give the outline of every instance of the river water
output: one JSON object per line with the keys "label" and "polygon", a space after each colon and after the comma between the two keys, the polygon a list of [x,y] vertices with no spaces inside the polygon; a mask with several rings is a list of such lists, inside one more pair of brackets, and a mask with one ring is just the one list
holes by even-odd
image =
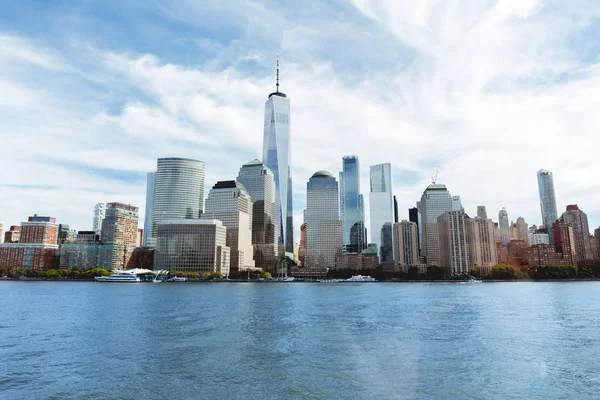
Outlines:
{"label": "river water", "polygon": [[421,284],[399,283],[257,283],[109,284],[86,282],[0,282],[0,399],[217,399],[236,398],[261,399],[600,399],[600,282],[548,283]]}

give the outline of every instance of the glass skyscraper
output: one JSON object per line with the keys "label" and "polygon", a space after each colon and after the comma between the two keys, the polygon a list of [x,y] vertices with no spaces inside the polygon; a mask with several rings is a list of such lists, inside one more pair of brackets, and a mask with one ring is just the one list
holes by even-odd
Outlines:
{"label": "glass skyscraper", "polygon": [[153,209],[154,191],[156,176],[156,172],[148,172],[147,175],[146,201],[145,208],[144,229],[143,236],[143,246],[148,246],[148,239],[151,238],[152,226],[152,215]]}
{"label": "glass skyscraper", "polygon": [[499,220],[500,236],[500,240],[502,245],[507,245],[510,240],[510,226],[508,214],[505,208],[501,208],[503,209],[499,211]]}
{"label": "glass skyscraper", "polygon": [[542,217],[542,222],[544,226],[550,234],[551,239],[552,237],[552,224],[558,220],[558,216],[552,172],[541,169],[537,173],[539,194]]}
{"label": "glass skyscraper", "polygon": [[275,218],[278,229],[278,241],[286,253],[293,253],[294,247],[292,187],[291,166],[291,154],[290,103],[285,94],[279,91],[279,69],[278,67],[276,91],[270,94],[265,104],[263,155],[263,162],[273,173],[275,181]]}
{"label": "glass skyscraper", "polygon": [[360,164],[357,156],[344,156],[342,160],[343,162],[343,170],[340,174],[340,206],[342,225],[342,240],[344,253],[359,253],[366,248],[363,199],[360,193]]}
{"label": "glass skyscraper", "polygon": [[370,226],[371,224],[370,243],[376,243],[381,264],[393,264],[393,241],[392,226],[394,222],[394,216],[391,171],[391,164],[389,163],[375,165],[370,167]]}
{"label": "glass skyscraper", "polygon": [[438,217],[445,213],[453,209],[453,201],[451,196],[445,185],[441,184],[431,184],[426,189],[417,205],[421,218],[421,252],[426,258],[427,265],[433,265],[440,266],[439,241],[437,227]]}
{"label": "glass skyscraper", "polygon": [[336,267],[336,254],[342,247],[341,223],[339,213],[338,182],[328,171],[317,171],[310,179],[307,184],[307,202],[305,219],[306,225],[306,265],[310,268]]}

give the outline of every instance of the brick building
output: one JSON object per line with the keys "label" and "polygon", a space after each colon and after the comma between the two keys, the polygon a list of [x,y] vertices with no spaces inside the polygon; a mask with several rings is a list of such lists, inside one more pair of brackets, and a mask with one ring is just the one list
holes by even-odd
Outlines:
{"label": "brick building", "polygon": [[[0,268],[9,268],[14,267],[34,270],[56,268],[57,255],[58,249],[58,225],[55,218],[49,217],[40,217],[36,215],[29,217],[27,222],[22,222],[20,229],[16,226],[12,226],[10,231],[5,233],[10,235],[4,244],[0,244]],[[18,242],[14,242],[14,237],[19,236]]]}

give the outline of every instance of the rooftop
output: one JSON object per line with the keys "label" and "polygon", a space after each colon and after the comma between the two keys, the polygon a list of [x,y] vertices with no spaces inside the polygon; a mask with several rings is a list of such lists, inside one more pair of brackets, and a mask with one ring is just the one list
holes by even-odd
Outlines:
{"label": "rooftop", "polygon": [[329,172],[324,170],[320,170],[313,174],[312,178],[329,178],[329,177],[333,178],[333,175]]}

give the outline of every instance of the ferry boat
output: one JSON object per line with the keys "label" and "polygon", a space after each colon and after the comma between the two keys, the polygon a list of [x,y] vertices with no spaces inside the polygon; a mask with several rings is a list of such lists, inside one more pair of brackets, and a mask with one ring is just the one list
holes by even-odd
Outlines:
{"label": "ferry boat", "polygon": [[187,278],[185,277],[179,277],[175,276],[175,277],[170,278],[165,282],[186,282],[187,280]]}
{"label": "ferry boat", "polygon": [[377,279],[373,278],[370,276],[355,275],[350,278],[344,280],[344,282],[375,282],[376,280]]}
{"label": "ferry boat", "polygon": [[118,272],[108,276],[103,276],[94,278],[96,282],[109,282],[130,283],[137,283],[142,281],[136,274],[128,272]]}

